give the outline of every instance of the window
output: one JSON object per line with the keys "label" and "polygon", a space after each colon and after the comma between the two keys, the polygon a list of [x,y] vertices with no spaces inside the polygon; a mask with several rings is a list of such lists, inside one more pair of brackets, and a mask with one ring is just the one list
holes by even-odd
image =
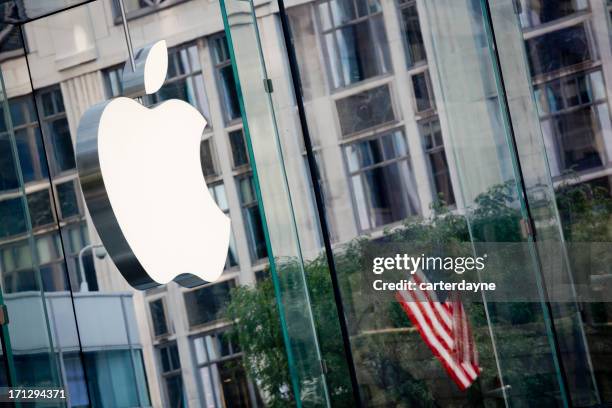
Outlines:
{"label": "window", "polygon": [[32,228],[53,224],[56,221],[52,210],[50,193],[48,188],[43,190],[31,193],[27,195],[28,207],[31,220]]}
{"label": "window", "polygon": [[400,13],[401,23],[404,38],[407,61],[407,65],[411,67],[421,62],[426,62],[426,54],[420,26],[418,13],[417,10],[416,0],[398,0],[398,4]]}
{"label": "window", "polygon": [[106,97],[110,99],[110,98],[117,97],[123,95],[122,75],[123,69],[123,65],[112,67],[102,71],[104,79],[106,91]]}
{"label": "window", "polygon": [[455,205],[455,200],[444,145],[439,121],[435,119],[428,121],[419,123],[419,129],[423,142],[424,149],[427,157],[428,157],[430,176],[432,180],[435,192],[434,200],[442,199],[446,205]]}
{"label": "window", "polygon": [[80,215],[80,211],[77,198],[76,192],[75,181],[71,179],[71,181],[60,183],[56,185],[57,193],[57,198],[59,202],[59,207],[61,214],[61,218],[64,219],[79,215]]}
{"label": "window", "polygon": [[238,95],[236,89],[236,85],[231,63],[227,42],[225,35],[218,35],[210,38],[209,42],[213,59],[214,69],[216,73],[217,81],[220,90],[222,101],[222,106],[226,123],[231,122],[241,117]]}
{"label": "window", "polygon": [[181,368],[178,349],[176,343],[172,343],[170,344],[158,347],[158,352],[162,375],[165,388],[165,402],[163,405],[167,407],[178,408],[182,407],[186,404],[182,381]]}
{"label": "window", "polygon": [[520,0],[520,20],[523,28],[528,28],[533,27],[553,21],[570,15],[579,11],[585,10],[589,7],[587,0]]}
{"label": "window", "polygon": [[541,118],[544,136],[549,146],[555,146],[555,151],[549,153],[554,176],[561,172],[571,170],[578,171],[601,166],[606,162],[604,150],[603,135],[611,131],[610,124],[610,118],[602,72],[598,70],[590,72],[573,75],[550,81],[535,88],[535,93]]}
{"label": "window", "polygon": [[171,48],[168,51],[168,71],[166,80],[163,86],[154,94],[145,96],[144,101],[145,105],[150,106],[171,99],[178,99],[187,102],[198,109],[208,121],[207,129],[211,126],[211,118],[209,104],[204,84],[199,56],[198,48],[196,44],[189,44]]}
{"label": "window", "polygon": [[146,384],[143,383],[144,373],[140,350],[111,350],[87,351],[83,352],[83,359],[86,375],[91,407],[137,407],[150,406]]}
{"label": "window", "polygon": [[[25,183],[44,179],[48,177],[47,163],[33,100],[31,95],[17,98],[9,100],[9,106],[11,121],[13,127],[22,174]],[[2,118],[0,133],[5,133],[7,130],[4,121],[4,114],[0,106],[0,114]],[[12,167],[12,153],[8,152],[9,158],[2,157],[1,161],[9,160]],[[14,168],[10,173],[14,173]]]}
{"label": "window", "polygon": [[[129,18],[145,15],[170,6],[171,6],[187,0],[124,0],[125,11]],[[118,0],[113,0],[114,15],[119,18],[121,14]]]}
{"label": "window", "polygon": [[233,167],[235,168],[247,165],[249,164],[249,156],[246,144],[244,133],[242,129],[240,129],[235,131],[229,132],[230,145],[232,154],[233,163]]}
{"label": "window", "polygon": [[[78,288],[82,282],[82,276],[79,269],[78,260],[78,256],[79,252],[85,245],[89,244],[89,238],[87,230],[87,226],[84,220],[79,222],[73,222],[66,225],[61,230],[65,254],[65,261],[68,266],[71,284],[73,288]],[[84,271],[90,292],[99,290],[95,270],[92,251],[86,251],[83,256]]]}
{"label": "window", "polygon": [[68,353],[63,355],[64,365],[64,369],[66,373],[66,377],[70,399],[70,403],[71,407],[85,407],[90,406],[87,389],[87,383],[85,379],[85,375],[83,365],[79,353]]}
{"label": "window", "polygon": [[200,157],[202,169],[203,173],[205,177],[209,177],[216,176],[218,173],[215,164],[212,143],[213,145],[212,138],[209,137],[201,141],[200,148]]}
{"label": "window", "polygon": [[424,70],[424,72],[416,74],[412,76],[412,82],[414,94],[416,111],[418,112],[422,112],[430,110],[434,108],[434,98],[431,83],[428,72]]}
{"label": "window", "polygon": [[0,201],[0,237],[6,237],[21,234],[26,232],[25,210],[23,209],[22,198],[19,197],[15,198],[11,198]]}
{"label": "window", "polygon": [[222,332],[197,337],[193,339],[193,347],[195,352],[198,375],[201,386],[203,405],[207,407],[224,407],[223,401],[231,401],[234,407],[249,408],[257,405],[251,399],[249,393],[249,384],[238,345],[230,341],[228,337]]}
{"label": "window", "polygon": [[189,324],[190,328],[191,327],[213,322],[220,319],[230,298],[230,290],[235,287],[235,280],[227,280],[217,283],[207,285],[189,292],[184,292],[184,297]]}
{"label": "window", "polygon": [[164,300],[161,298],[149,302],[149,307],[153,329],[153,332],[156,337],[164,335],[169,334],[168,324],[166,315],[165,304]]}
{"label": "window", "polygon": [[383,85],[336,101],[336,105],[341,129],[343,135],[348,136],[364,130],[395,121],[395,116],[392,104],[388,85]]}
{"label": "window", "polygon": [[353,143],[345,147],[345,151],[351,180],[353,197],[361,230],[367,230],[402,220],[407,217],[418,213],[418,199],[414,180],[410,164],[406,141],[402,131],[397,130],[387,134]]}
{"label": "window", "polygon": [[74,170],[76,166],[72,139],[70,133],[61,91],[59,86],[54,86],[37,94],[37,100],[40,107],[42,125],[44,134],[51,148],[50,163],[54,176],[70,170]]}
{"label": "window", "polygon": [[[224,183],[217,183],[209,186],[209,191],[211,195],[214,199],[220,209],[229,217],[229,207],[226,195]],[[230,234],[230,239],[228,252],[228,256],[226,261],[225,268],[228,269],[238,265],[238,261],[235,241],[233,231],[233,229]]]}
{"label": "window", "polygon": [[585,24],[580,24],[555,31],[530,39],[526,40],[526,46],[531,75],[534,76],[551,73],[558,70],[576,65],[591,60],[591,49]]}
{"label": "window", "polygon": [[331,84],[334,89],[344,87],[391,71],[390,59],[381,6],[378,0],[329,0],[318,3],[316,9],[318,15],[322,40],[325,45],[325,57],[331,77]]}
{"label": "window", "polygon": [[11,141],[8,133],[0,133],[0,191],[13,190],[19,187],[18,175],[16,169],[16,164],[13,155],[13,151]]}
{"label": "window", "polygon": [[239,191],[239,197],[242,208],[251,258],[255,260],[263,259],[267,257],[267,250],[263,225],[260,214],[259,207],[254,187],[252,175],[247,175],[237,178],[237,182]]}

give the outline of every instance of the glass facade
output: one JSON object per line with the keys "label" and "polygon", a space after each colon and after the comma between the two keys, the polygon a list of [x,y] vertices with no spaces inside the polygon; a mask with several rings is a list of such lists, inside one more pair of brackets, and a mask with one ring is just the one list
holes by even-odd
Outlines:
{"label": "glass facade", "polygon": [[[49,405],[77,407],[459,407],[535,406],[594,407],[612,403],[609,344],[611,312],[612,121],[609,104],[612,80],[612,2],[603,0],[392,0],[271,1],[269,7],[239,0],[101,0],[9,2],[0,9],[4,16],[0,36],[0,303],[10,318],[1,322],[0,386],[64,388],[68,398]],[[164,84],[155,94],[132,95],[149,108],[175,98],[194,106],[208,121],[198,143],[202,174],[211,197],[232,223],[228,253],[221,278],[189,289],[173,281],[144,291],[132,289],[110,259],[92,221],[79,184],[75,143],[81,117],[92,105],[124,95],[122,77],[131,51],[162,39],[168,44],[168,71]],[[474,283],[494,281],[499,287],[495,293],[371,291],[374,259],[396,253],[487,258],[485,272],[457,277]],[[418,274],[401,276],[416,283],[435,281],[439,269],[422,267]],[[186,237],[156,237],[156,220],[151,220],[151,238],[180,241]],[[169,138],[182,137],[179,122]],[[170,187],[159,185],[159,195]]]}

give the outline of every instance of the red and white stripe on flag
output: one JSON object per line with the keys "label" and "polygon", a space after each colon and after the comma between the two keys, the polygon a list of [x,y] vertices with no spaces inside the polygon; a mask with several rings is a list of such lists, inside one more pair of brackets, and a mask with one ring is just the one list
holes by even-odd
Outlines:
{"label": "red and white stripe on flag", "polygon": [[415,290],[398,291],[395,296],[426,344],[441,363],[446,372],[462,391],[470,387],[480,374],[481,370],[478,363],[478,356],[469,324],[469,320],[462,303],[457,295],[453,295],[451,300],[440,302],[435,292],[431,290],[420,290],[419,283],[430,283],[420,271],[412,275],[411,280],[415,282]]}

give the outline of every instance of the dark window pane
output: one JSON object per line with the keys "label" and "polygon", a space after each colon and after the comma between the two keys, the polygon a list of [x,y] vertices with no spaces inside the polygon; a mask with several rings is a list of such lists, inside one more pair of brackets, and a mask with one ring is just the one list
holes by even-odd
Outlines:
{"label": "dark window pane", "polygon": [[25,183],[32,181],[36,179],[36,174],[34,164],[37,158],[33,158],[30,143],[29,144],[28,130],[24,129],[19,130],[15,131],[15,136],[21,169],[23,178]]}
{"label": "dark window pane", "polygon": [[187,292],[184,295],[189,324],[191,327],[211,322],[221,318],[226,305],[229,300],[229,295],[230,291],[235,285],[234,280],[229,280],[207,286],[193,291]]}
{"label": "dark window pane", "polygon": [[407,60],[408,66],[412,66],[421,61],[425,61],[426,57],[425,49],[423,40],[416,6],[416,2],[402,6],[401,11],[402,26],[407,53]]}
{"label": "dark window pane", "polygon": [[185,406],[182,385],[182,378],[180,375],[165,377],[166,386],[167,400],[167,407],[172,408],[181,408]]}
{"label": "dark window pane", "polygon": [[440,149],[429,154],[430,169],[434,183],[435,191],[437,198],[441,198],[447,205],[451,205],[455,203],[454,194],[452,189],[451,180],[445,153],[444,149]]}
{"label": "dark window pane", "polygon": [[240,117],[240,109],[234,76],[231,64],[219,69],[219,71],[221,90],[223,101],[223,107],[226,121],[231,121]]}
{"label": "dark window pane", "polygon": [[53,103],[53,98],[51,92],[47,92],[43,94],[42,93],[41,100],[42,98],[43,115],[45,116],[49,116],[54,115],[55,111]]}
{"label": "dark window pane", "polygon": [[50,133],[51,142],[53,146],[54,156],[55,161],[58,171],[62,172],[68,170],[74,169],[76,165],[75,160],[71,136],[69,130],[68,123],[66,118],[60,118],[48,124],[48,129]]}
{"label": "dark window pane", "polygon": [[340,124],[343,135],[348,135],[383,124],[394,121],[395,119],[388,86],[385,85],[380,87],[372,89],[341,99],[336,102]]}
{"label": "dark window pane", "polygon": [[586,33],[585,26],[581,24],[552,32],[527,40],[526,45],[530,68],[532,76],[549,73],[557,70],[591,60],[590,47]]}
{"label": "dark window pane", "polygon": [[420,73],[412,76],[412,80],[414,93],[416,102],[416,106],[418,113],[432,108],[432,99],[429,92],[428,83],[426,73]]}
{"label": "dark window pane", "polygon": [[13,152],[10,140],[8,135],[0,135],[0,190],[9,190],[18,188],[19,184],[15,164],[13,157]]}
{"label": "dark window pane", "polygon": [[62,183],[57,185],[57,190],[61,213],[62,218],[67,218],[76,215],[80,213],[77,201],[75,190],[75,185],[73,181]]}
{"label": "dark window pane", "polygon": [[43,285],[43,289],[45,292],[62,291],[69,291],[69,286],[68,282],[66,278],[66,272],[63,263],[56,263],[56,264],[40,266],[40,270],[41,278]]}
{"label": "dark window pane", "polygon": [[164,303],[162,299],[158,299],[149,303],[150,312],[153,325],[153,329],[155,336],[163,335],[168,333],[168,329],[165,311],[164,307]]}
{"label": "dark window pane", "polygon": [[218,174],[215,168],[212,150],[212,142],[210,138],[201,141],[200,148],[200,157],[202,169],[204,176],[212,176]]}
{"label": "dark window pane", "polygon": [[54,223],[55,221],[51,205],[50,196],[48,189],[45,189],[40,191],[28,194],[27,198],[31,221],[33,228]]}
{"label": "dark window pane", "polygon": [[82,407],[89,406],[89,400],[87,390],[87,384],[85,380],[84,368],[80,357],[78,353],[64,354],[64,364],[68,386],[68,392],[70,396],[70,403],[72,407]]}
{"label": "dark window pane", "polygon": [[14,198],[0,201],[0,237],[6,237],[19,234],[26,232],[26,227],[25,216],[22,205],[22,198]]}
{"label": "dark window pane", "polygon": [[600,152],[600,148],[603,144],[600,138],[596,117],[593,112],[591,107],[587,107],[571,112],[556,116],[554,120],[555,127],[558,137],[563,163],[563,168],[567,170],[572,169],[577,171],[600,166],[602,165],[602,152]]}
{"label": "dark window pane", "polygon": [[248,237],[250,251],[252,259],[255,260],[262,259],[267,257],[267,251],[265,239],[265,236],[258,205],[254,205],[245,209],[244,214]]}
{"label": "dark window pane", "polygon": [[521,12],[520,16],[521,24],[524,28],[537,26],[558,19],[568,16],[576,12],[587,8],[587,2],[583,0],[521,0]]}
{"label": "dark window pane", "polygon": [[234,167],[238,167],[249,164],[249,159],[244,137],[243,130],[238,130],[229,133],[230,142]]}
{"label": "dark window pane", "polygon": [[225,35],[212,39],[213,45],[213,53],[214,63],[217,64],[229,61],[229,53]]}

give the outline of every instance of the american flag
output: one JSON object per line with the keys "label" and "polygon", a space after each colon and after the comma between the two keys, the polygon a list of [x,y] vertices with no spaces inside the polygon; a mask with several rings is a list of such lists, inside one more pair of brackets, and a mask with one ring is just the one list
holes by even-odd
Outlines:
{"label": "american flag", "polygon": [[467,315],[458,295],[454,294],[442,303],[434,291],[419,290],[419,283],[430,283],[424,274],[419,271],[412,276],[410,280],[416,282],[415,290],[398,291],[395,296],[426,344],[441,363],[446,372],[462,391],[466,390],[477,378],[481,371],[478,362],[478,354],[475,347]]}

